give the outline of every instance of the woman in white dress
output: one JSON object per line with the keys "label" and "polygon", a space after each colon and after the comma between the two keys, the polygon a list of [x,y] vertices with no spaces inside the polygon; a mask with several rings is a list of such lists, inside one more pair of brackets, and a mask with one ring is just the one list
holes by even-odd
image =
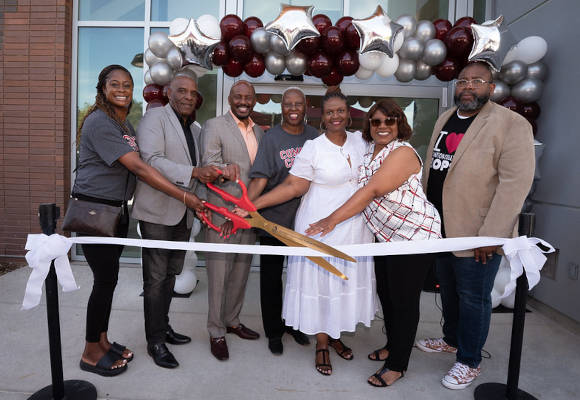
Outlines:
{"label": "woman in white dress", "polygon": [[[339,339],[342,331],[354,332],[359,322],[369,327],[375,313],[375,283],[372,257],[358,257],[355,263],[332,257],[327,257],[328,261],[340,270],[349,278],[345,281],[330,273],[304,257],[293,256],[289,258],[283,308],[283,317],[287,325],[308,334],[315,334],[317,339],[315,363],[316,368],[322,375],[330,375],[332,371],[328,347],[333,347],[342,358],[350,361],[353,357],[352,351]],[[345,202],[357,191],[359,169],[363,160],[366,144],[360,132],[349,132],[345,130],[350,120],[346,98],[342,93],[334,92],[326,95],[322,102],[322,121],[326,128],[324,134],[313,140],[307,141],[297,156],[287,179],[273,190],[257,198],[254,203],[258,209],[281,203],[295,197],[303,196],[295,221],[295,232],[304,233],[309,224],[326,216]],[[318,239],[330,245],[368,243],[373,242],[373,235],[367,228],[361,215],[357,214],[337,225],[332,233]]]}

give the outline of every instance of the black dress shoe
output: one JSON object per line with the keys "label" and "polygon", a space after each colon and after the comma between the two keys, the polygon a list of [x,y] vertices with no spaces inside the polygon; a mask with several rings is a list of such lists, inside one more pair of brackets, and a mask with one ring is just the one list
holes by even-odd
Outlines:
{"label": "black dress shoe", "polygon": [[273,355],[282,355],[283,351],[283,346],[282,342],[281,337],[271,337],[273,338],[269,338],[268,348],[269,348]]}
{"label": "black dress shoe", "polygon": [[176,368],[179,364],[173,355],[168,349],[165,343],[161,343],[157,344],[148,345],[147,348],[148,354],[152,357],[155,363],[159,366],[165,368]]}
{"label": "black dress shoe", "polygon": [[174,331],[170,325],[166,333],[166,342],[175,345],[185,344],[191,342],[191,338],[185,335],[180,334]]}
{"label": "black dress shoe", "polygon": [[211,338],[210,336],[210,348],[211,352],[218,360],[223,361],[228,360],[229,356],[229,353],[225,337]]}
{"label": "black dress shoe", "polygon": [[291,335],[292,335],[297,344],[304,345],[309,345],[310,341],[307,335],[298,330],[295,330],[291,328],[290,328],[286,331]]}
{"label": "black dress shoe", "polygon": [[248,340],[256,340],[260,337],[259,333],[256,332],[248,328],[242,324],[241,323],[236,327],[227,327],[226,330],[227,333],[233,333],[240,337],[240,338]]}

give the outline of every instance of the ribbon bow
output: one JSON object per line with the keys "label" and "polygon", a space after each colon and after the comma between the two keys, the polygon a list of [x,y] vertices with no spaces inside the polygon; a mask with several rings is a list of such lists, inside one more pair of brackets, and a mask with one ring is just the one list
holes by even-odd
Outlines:
{"label": "ribbon bow", "polygon": [[72,241],[65,237],[57,234],[53,234],[49,236],[42,234],[29,234],[25,248],[27,250],[26,259],[32,271],[28,280],[22,306],[22,309],[27,310],[37,306],[40,302],[43,284],[50,270],[51,262],[53,259],[58,281],[62,287],[64,292],[73,291],[79,289],[74,278],[67,255],[73,243]]}

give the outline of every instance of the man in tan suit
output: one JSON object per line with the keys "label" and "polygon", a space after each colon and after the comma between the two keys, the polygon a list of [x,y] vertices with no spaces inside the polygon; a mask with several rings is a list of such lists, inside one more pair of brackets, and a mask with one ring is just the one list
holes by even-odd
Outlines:
{"label": "man in tan suit", "polygon": [[[458,237],[485,236],[510,238],[517,234],[518,217],[533,180],[535,164],[532,129],[527,120],[514,112],[488,100],[494,89],[491,71],[486,63],[469,63],[460,73],[455,88],[455,107],[442,114],[436,122],[426,158],[430,165],[424,174],[424,185],[428,198],[437,207],[442,219],[442,232],[446,238]],[[435,264],[436,274],[440,284],[444,322],[443,337],[418,340],[417,345],[422,351],[457,353],[455,364],[440,382],[449,389],[464,389],[480,374],[481,351],[487,338],[491,316],[491,293],[501,257],[497,252],[497,245],[462,252],[438,254]]]}
{"label": "man in tan suit", "polygon": [[[230,110],[223,115],[209,120],[204,124],[201,134],[203,146],[202,160],[204,165],[214,165],[220,167],[233,163],[240,165],[240,179],[248,186],[250,168],[256,156],[259,142],[264,134],[261,128],[252,121],[250,115],[256,102],[254,87],[248,81],[238,81],[232,87],[228,98]],[[259,338],[259,334],[244,326],[238,319],[243,303],[252,256],[251,254],[217,253],[206,253],[208,284],[208,320],[207,325],[210,336],[210,348],[213,355],[219,360],[226,360],[230,357],[224,333],[234,333],[243,339],[254,340]],[[212,213],[212,222],[222,228],[222,235],[208,228],[206,241],[213,243],[255,244],[255,234],[250,230],[240,230],[234,235],[230,236],[232,226],[230,221],[225,221],[220,215]],[[231,204],[225,203],[222,198],[208,190],[208,201],[216,205],[232,208]],[[230,193],[239,197],[241,192],[236,182],[226,182],[220,187]]]}

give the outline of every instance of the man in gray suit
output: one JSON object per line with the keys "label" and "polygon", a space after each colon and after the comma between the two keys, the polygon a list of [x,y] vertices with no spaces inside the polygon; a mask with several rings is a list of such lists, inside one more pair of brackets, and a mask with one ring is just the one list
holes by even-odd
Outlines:
{"label": "man in gray suit", "polygon": [[[248,81],[238,81],[233,85],[228,98],[230,110],[223,115],[207,121],[202,129],[203,154],[202,159],[204,164],[222,167],[231,163],[237,163],[240,167],[240,177],[247,186],[249,182],[249,172],[256,155],[259,142],[263,135],[262,129],[251,120],[250,115],[256,102],[254,87]],[[248,254],[218,253],[207,253],[208,297],[209,308],[207,325],[210,336],[210,346],[212,354],[219,360],[227,360],[229,356],[225,335],[226,332],[235,334],[244,339],[254,340],[259,338],[259,334],[244,326],[238,319],[243,303],[252,255]],[[250,230],[240,230],[230,238],[231,222],[225,220],[219,215],[212,213],[213,223],[223,228],[221,234],[208,229],[206,238],[207,242],[218,243],[255,244],[255,234]],[[208,191],[208,201],[216,205],[231,208],[232,204],[227,204],[213,192]],[[239,197],[241,192],[236,182],[226,182],[221,187],[228,192]]]}
{"label": "man in gray suit", "polygon": [[[198,98],[196,76],[190,70],[182,70],[176,74],[168,90],[169,103],[164,107],[149,109],[141,121],[137,133],[137,141],[143,160],[158,170],[170,181],[188,191],[194,192],[198,180],[204,183],[214,181],[220,174],[216,168],[211,166],[201,167],[199,138],[200,128],[194,123],[196,106]],[[157,365],[167,368],[174,368],[179,365],[172,353],[168,350],[165,343],[176,344],[184,344],[192,341],[189,337],[176,333],[169,324],[168,314],[173,293],[175,278],[182,270],[186,251],[142,248],[144,290],[144,305],[145,327],[148,353]],[[184,203],[172,198],[141,181],[137,181],[132,216],[139,221],[142,237],[146,239],[182,241],[188,241],[194,217],[193,211],[187,208]],[[224,170],[224,176],[229,177],[230,169]]]}

